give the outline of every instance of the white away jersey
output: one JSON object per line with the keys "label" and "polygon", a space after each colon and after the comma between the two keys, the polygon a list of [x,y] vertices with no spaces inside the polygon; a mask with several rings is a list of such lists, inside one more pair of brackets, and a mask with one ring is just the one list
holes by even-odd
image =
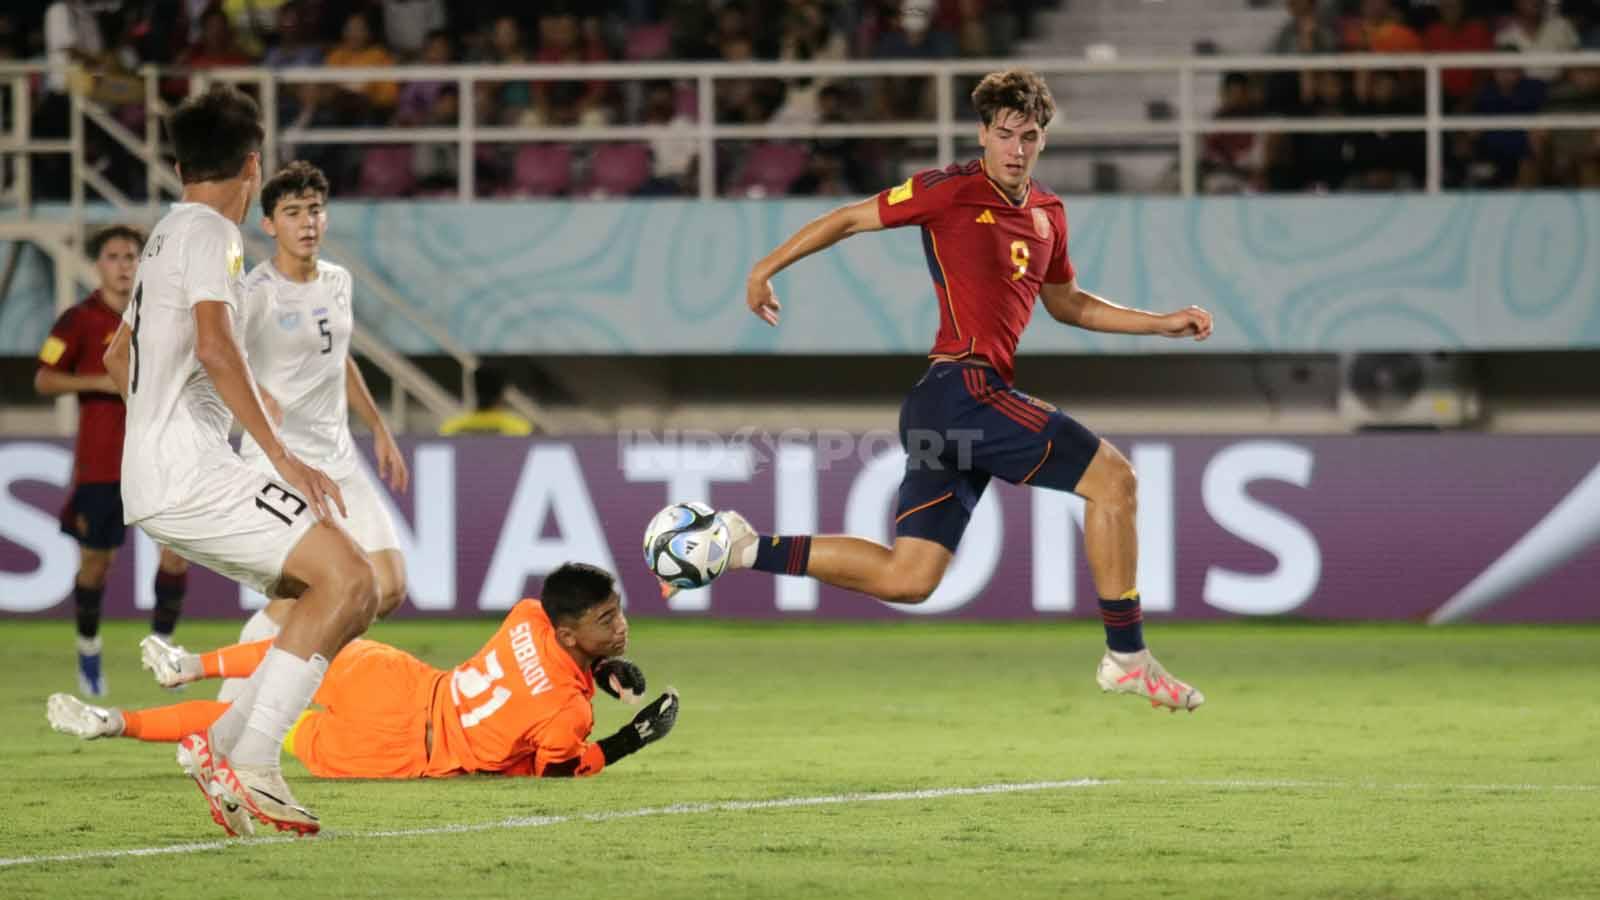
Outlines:
{"label": "white away jersey", "polygon": [[[261,387],[274,396],[285,414],[279,433],[287,448],[305,463],[320,468],[333,479],[343,479],[357,468],[357,458],[348,423],[346,367],[353,324],[352,279],[346,268],[320,260],[316,278],[303,284],[286,278],[269,259],[253,268],[244,283],[245,319],[243,340],[251,369]],[[241,442],[240,456],[255,465],[265,454],[247,433]]]}
{"label": "white away jersey", "polygon": [[228,440],[234,418],[195,355],[196,331],[193,308],[202,301],[219,301],[229,305],[236,333],[240,325],[240,291],[243,268],[242,243],[238,226],[205,204],[177,202],[151,233],[138,265],[132,299],[122,317],[131,334],[126,432],[122,462],[122,491],[125,521],[131,524],[180,502],[197,471],[219,460],[236,458]]}

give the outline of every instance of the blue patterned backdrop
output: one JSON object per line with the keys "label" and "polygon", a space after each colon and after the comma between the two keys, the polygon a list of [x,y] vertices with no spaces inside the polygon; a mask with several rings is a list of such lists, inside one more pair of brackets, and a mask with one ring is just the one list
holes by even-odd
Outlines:
{"label": "blue patterned backdrop", "polygon": [[[1082,285],[1124,304],[1162,310],[1199,302],[1217,314],[1216,336],[1205,345],[1093,334],[1057,325],[1040,312],[1023,341],[1024,352],[1299,351],[1600,346],[1600,253],[1589,252],[1600,239],[1600,196],[1592,192],[1480,195],[1203,198],[1195,200],[1128,197],[1068,198],[1072,253]],[[473,349],[486,353],[923,352],[936,328],[936,309],[915,230],[856,237],[779,277],[785,319],[772,330],[744,311],[742,285],[751,262],[830,204],[815,202],[388,203],[335,201],[331,229],[342,253],[359,255],[409,301]],[[32,354],[49,326],[50,274],[30,252],[0,312],[0,353]],[[361,317],[407,352],[431,352],[433,343],[374,304],[360,303]]]}

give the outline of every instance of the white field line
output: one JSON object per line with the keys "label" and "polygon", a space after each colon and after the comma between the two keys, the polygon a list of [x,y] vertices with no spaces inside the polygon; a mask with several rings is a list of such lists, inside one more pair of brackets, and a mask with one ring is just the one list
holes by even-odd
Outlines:
{"label": "white field line", "polygon": [[[567,824],[600,823],[628,819],[729,812],[760,811],[822,806],[920,800],[1109,787],[1188,787],[1254,791],[1293,790],[1356,790],[1386,792],[1455,791],[1498,793],[1600,793],[1600,784],[1486,784],[1342,782],[1324,781],[1227,779],[1207,780],[1082,778],[1078,779],[939,788],[905,791],[852,793],[806,797],[690,803],[580,814],[516,817],[490,822],[452,824],[406,829],[360,832],[325,831],[317,840],[404,838],[544,827]],[[287,843],[301,839],[284,836],[267,836],[240,839],[204,841],[152,847],[92,850],[61,854],[0,858],[0,868],[84,861],[196,853],[227,848]]]}

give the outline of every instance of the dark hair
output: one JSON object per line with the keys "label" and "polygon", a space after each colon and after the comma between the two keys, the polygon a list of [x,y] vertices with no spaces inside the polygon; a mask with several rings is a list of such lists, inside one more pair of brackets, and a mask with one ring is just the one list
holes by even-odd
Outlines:
{"label": "dark hair", "polygon": [[540,594],[540,603],[552,623],[572,622],[582,617],[588,610],[609,600],[615,592],[615,579],[610,573],[599,567],[582,563],[565,563],[545,577]]}
{"label": "dark hair", "polygon": [[86,244],[86,248],[91,259],[97,259],[105,245],[113,240],[127,240],[133,242],[137,249],[142,249],[145,242],[145,234],[132,226],[121,224],[115,224],[101,229],[92,235]]}
{"label": "dark hair", "polygon": [[473,381],[477,408],[481,410],[490,408],[497,403],[506,388],[507,380],[503,372],[490,366],[481,366],[474,372]]}
{"label": "dark hair", "polygon": [[1014,110],[1037,122],[1040,128],[1047,127],[1057,110],[1046,82],[1037,74],[1025,69],[1011,69],[986,75],[971,94],[973,104],[985,126],[992,126],[996,115],[1007,109]]}
{"label": "dark hair", "polygon": [[218,84],[204,93],[185,100],[171,116],[169,125],[182,180],[186,184],[235,178],[241,173],[250,154],[259,152],[264,138],[259,108],[254,100],[231,86]]}
{"label": "dark hair", "polygon": [[1225,73],[1223,80],[1223,84],[1225,88],[1229,88],[1237,86],[1248,87],[1250,83],[1249,76],[1243,72],[1234,71]]}
{"label": "dark hair", "polygon": [[319,193],[325,202],[330,190],[329,183],[324,173],[316,166],[303,160],[297,160],[290,163],[273,175],[263,186],[261,192],[261,204],[264,215],[270,218],[280,201],[287,198],[296,198],[307,192]]}
{"label": "dark hair", "polygon": [[448,29],[440,28],[436,28],[429,31],[426,35],[423,44],[424,46],[437,40],[442,40],[448,45],[451,57],[454,58],[456,51],[456,43],[453,35]]}

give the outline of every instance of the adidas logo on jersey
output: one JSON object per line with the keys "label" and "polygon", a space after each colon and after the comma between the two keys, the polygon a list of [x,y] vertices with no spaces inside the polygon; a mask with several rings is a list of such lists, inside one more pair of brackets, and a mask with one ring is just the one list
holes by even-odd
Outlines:
{"label": "adidas logo on jersey", "polygon": [[995,224],[996,221],[990,210],[985,209],[975,220],[977,223],[984,224]]}

